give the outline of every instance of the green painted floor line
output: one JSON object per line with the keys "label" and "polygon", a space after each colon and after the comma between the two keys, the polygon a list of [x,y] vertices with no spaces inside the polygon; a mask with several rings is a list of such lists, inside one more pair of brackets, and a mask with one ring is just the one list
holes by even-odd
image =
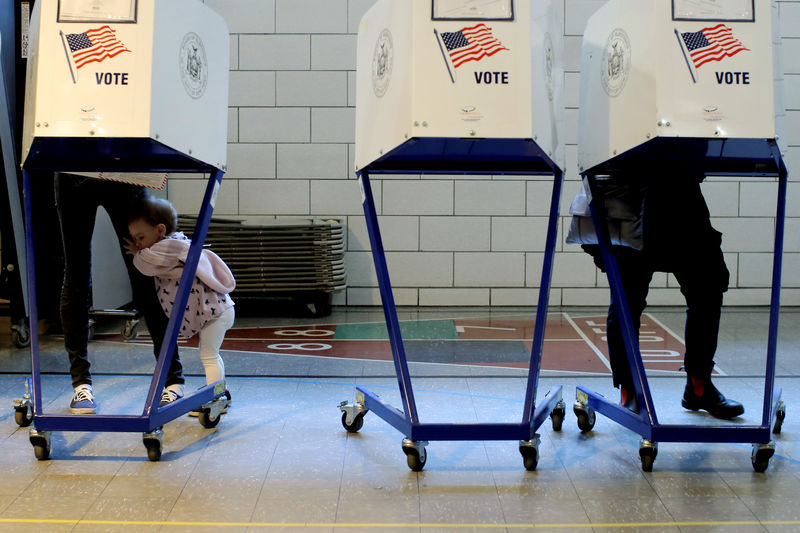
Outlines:
{"label": "green painted floor line", "polygon": [[[449,340],[458,339],[458,334],[453,320],[422,320],[418,321],[400,321],[400,329],[403,340]],[[346,324],[337,325],[334,337],[335,340],[388,340],[388,330],[385,323],[374,323]]]}

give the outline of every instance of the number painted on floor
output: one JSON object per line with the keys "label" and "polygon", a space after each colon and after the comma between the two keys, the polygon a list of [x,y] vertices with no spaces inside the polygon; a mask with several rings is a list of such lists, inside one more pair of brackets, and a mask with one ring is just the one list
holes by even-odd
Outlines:
{"label": "number painted on floor", "polygon": [[267,349],[278,350],[292,350],[315,351],[327,350],[331,348],[331,345],[322,343],[301,343],[297,344],[293,343],[278,343],[274,344],[267,345]]}
{"label": "number painted on floor", "polygon": [[275,330],[275,335],[285,336],[300,337],[321,337],[330,336],[334,335],[334,331],[322,329],[311,329],[307,330],[291,329],[283,329],[281,330]]}

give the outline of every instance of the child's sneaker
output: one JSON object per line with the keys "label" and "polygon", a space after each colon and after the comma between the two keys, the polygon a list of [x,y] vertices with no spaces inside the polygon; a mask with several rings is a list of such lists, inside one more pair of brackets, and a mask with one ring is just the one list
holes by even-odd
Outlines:
{"label": "child's sneaker", "polygon": [[161,399],[160,398],[159,408],[163,407],[183,397],[184,395],[184,388],[182,384],[174,384],[166,387],[162,392]]}
{"label": "child's sneaker", "polygon": [[85,384],[84,385],[80,385],[74,389],[74,393],[70,405],[70,412],[73,414],[96,414],[96,405],[93,394],[91,385]]}
{"label": "child's sneaker", "polygon": [[[228,407],[231,405],[232,401],[230,392],[226,388],[225,392],[225,396],[227,399],[227,403],[221,412],[221,414],[226,414],[228,411]],[[201,412],[199,408],[191,410],[187,414],[191,417],[199,417]]]}

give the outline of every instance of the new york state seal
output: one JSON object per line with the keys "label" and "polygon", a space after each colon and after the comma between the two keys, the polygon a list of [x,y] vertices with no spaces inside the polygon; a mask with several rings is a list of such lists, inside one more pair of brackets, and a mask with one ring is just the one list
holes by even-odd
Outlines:
{"label": "new york state seal", "polygon": [[622,28],[617,28],[612,31],[607,40],[603,53],[601,68],[601,83],[603,88],[608,95],[612,97],[618,96],[624,89],[630,74],[631,66],[631,47],[629,38],[626,32]]}

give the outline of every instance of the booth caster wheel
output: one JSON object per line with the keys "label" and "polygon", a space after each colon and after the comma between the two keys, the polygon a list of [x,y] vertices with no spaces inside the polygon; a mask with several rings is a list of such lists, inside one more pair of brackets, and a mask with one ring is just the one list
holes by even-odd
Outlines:
{"label": "booth caster wheel", "polygon": [[408,467],[413,471],[417,472],[423,470],[426,462],[426,453],[425,446],[429,443],[425,441],[413,441],[409,439],[404,439],[402,445],[403,452],[406,454]]}
{"label": "booth caster wheel", "polygon": [[50,433],[49,431],[37,431],[35,428],[31,428],[29,435],[29,440],[34,448],[35,457],[39,460],[46,460],[49,458],[51,450]]}
{"label": "booth caster wheel", "polygon": [[539,455],[538,452],[538,447],[540,444],[540,439],[538,434],[535,434],[533,440],[523,440],[519,441],[519,450],[523,458],[523,465],[527,471],[535,471],[537,467]]}
{"label": "booth caster wheel", "polygon": [[573,409],[575,416],[576,414],[578,428],[585,433],[591,431],[595,425],[596,419],[595,410],[591,407],[579,402],[575,402]]}
{"label": "booth caster wheel", "polygon": [[639,455],[641,462],[643,472],[652,472],[653,465],[658,451],[657,443],[643,438],[640,443]]}
{"label": "booth caster wheel", "polygon": [[25,384],[25,393],[22,398],[13,399],[13,407],[15,411],[15,421],[19,427],[27,427],[33,422],[33,406],[31,390],[32,387],[31,378],[27,378]]}
{"label": "booth caster wheel", "polygon": [[766,471],[769,465],[769,460],[774,454],[775,450],[775,446],[774,442],[770,442],[766,443],[754,443],[751,455],[751,461],[754,471],[761,473]]}
{"label": "booth caster wheel", "polygon": [[15,407],[15,421],[19,427],[28,427],[32,423],[33,419],[33,414],[29,406],[24,405],[22,406]]}
{"label": "booth caster wheel", "polygon": [[341,422],[344,428],[351,433],[356,433],[363,427],[364,417],[369,411],[361,402],[356,402],[351,405],[346,401],[339,403],[339,407],[342,412]]}
{"label": "booth caster wheel", "polygon": [[122,335],[123,339],[128,340],[135,340],[138,335],[138,327],[141,320],[134,318],[130,318],[132,319],[127,320],[124,327],[123,326]]}
{"label": "booth caster wheel", "polygon": [[351,422],[348,421],[348,413],[344,412],[342,414],[341,421],[343,426],[348,432],[352,433],[356,433],[363,427],[365,412],[360,413],[353,418]]}
{"label": "booth caster wheel", "polygon": [[18,348],[24,348],[29,346],[31,341],[29,328],[26,322],[23,320],[11,327],[11,339],[13,344]]}
{"label": "booth caster wheel", "polygon": [[201,425],[206,428],[213,428],[217,426],[221,418],[220,416],[213,417],[210,413],[210,409],[205,409],[201,411],[198,419]]}
{"label": "booth caster wheel", "polygon": [[205,404],[199,409],[200,413],[198,419],[201,425],[206,428],[213,428],[217,426],[229,405],[231,400],[231,396],[229,391],[225,390],[224,394]]}
{"label": "booth caster wheel", "polygon": [[772,431],[774,435],[775,434],[780,434],[782,426],[783,421],[786,415],[785,406],[784,402],[782,400],[778,402],[778,406],[777,410],[775,414],[775,419]]}
{"label": "booth caster wheel", "polygon": [[221,419],[221,413],[214,416],[209,408],[204,408],[201,412],[198,418],[201,425],[206,428],[212,428],[216,427],[219,423]]}
{"label": "booth caster wheel", "polygon": [[143,443],[146,447],[148,458],[151,461],[156,462],[160,460],[162,453],[162,445],[163,431],[161,428],[157,428],[150,432],[143,434]]}
{"label": "booth caster wheel", "polygon": [[552,423],[552,427],[553,431],[561,431],[566,412],[565,405],[564,401],[558,401],[556,405],[549,415],[551,419]]}

